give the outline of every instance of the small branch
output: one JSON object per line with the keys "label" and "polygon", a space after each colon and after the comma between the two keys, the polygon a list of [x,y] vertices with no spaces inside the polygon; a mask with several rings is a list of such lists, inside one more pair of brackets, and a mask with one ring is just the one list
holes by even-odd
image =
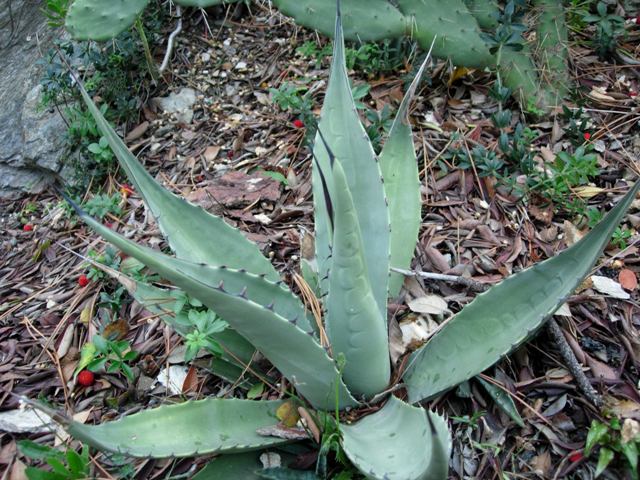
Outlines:
{"label": "small branch", "polygon": [[558,348],[561,355],[569,371],[576,381],[577,385],[591,403],[597,407],[602,406],[602,400],[585,375],[580,364],[555,319],[551,318],[547,321],[546,328]]}
{"label": "small branch", "polygon": [[486,291],[490,286],[466,277],[427,272],[407,270],[391,267],[391,271],[410,277],[418,277],[427,279],[444,281],[464,286],[473,290],[473,291],[480,292]]}
{"label": "small branch", "polygon": [[176,10],[176,16],[178,19],[176,27],[170,35],[168,39],[167,47],[163,61],[158,70],[161,75],[167,68],[172,55],[175,41],[175,39],[182,30],[182,14],[181,7],[177,5]]}

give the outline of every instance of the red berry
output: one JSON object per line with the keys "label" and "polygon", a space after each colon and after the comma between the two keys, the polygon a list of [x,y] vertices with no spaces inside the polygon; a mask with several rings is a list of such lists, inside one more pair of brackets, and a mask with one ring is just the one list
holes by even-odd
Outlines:
{"label": "red berry", "polygon": [[573,463],[574,463],[581,460],[583,458],[583,454],[580,452],[575,452],[569,456],[569,460]]}
{"label": "red berry", "polygon": [[25,224],[23,227],[23,231],[28,232],[32,231],[33,230],[33,226],[30,224]]}
{"label": "red berry", "polygon": [[583,136],[586,141],[589,141],[591,137],[591,134],[589,132],[585,132]]}
{"label": "red berry", "polygon": [[94,374],[94,373],[88,370],[83,370],[78,374],[77,378],[77,382],[82,386],[87,387],[93,385],[95,379]]}
{"label": "red berry", "polygon": [[305,126],[303,121],[300,119],[295,119],[292,123],[294,127],[299,129],[304,127]]}
{"label": "red berry", "polygon": [[86,275],[83,274],[78,277],[78,283],[80,286],[81,287],[85,287],[89,284],[90,280],[89,279]]}
{"label": "red berry", "polygon": [[637,96],[638,94],[637,92],[633,91],[629,91],[629,96],[633,98]]}

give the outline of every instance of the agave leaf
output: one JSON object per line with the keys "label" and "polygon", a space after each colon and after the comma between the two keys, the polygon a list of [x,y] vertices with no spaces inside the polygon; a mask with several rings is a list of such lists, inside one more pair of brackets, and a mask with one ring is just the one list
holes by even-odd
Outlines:
{"label": "agave leaf", "polygon": [[159,227],[177,257],[196,262],[201,262],[216,266],[223,265],[238,269],[243,268],[255,274],[264,274],[268,280],[279,281],[279,275],[269,261],[261,253],[257,246],[251,242],[238,230],[225,223],[223,219],[217,217],[173,194],[157,183],[132,154],[103,116],[87,93],[83,86],[79,83],[81,93],[101,132],[107,140],[110,146],[130,180],[144,199],[148,207],[158,222]]}
{"label": "agave leaf", "polygon": [[413,354],[404,379],[407,386],[410,401],[415,402],[434,396],[480,373],[523,342],[552,315],[587,275],[609,241],[613,232],[636,195],[640,186],[639,181],[630,190],[596,227],[577,243],[551,258],[506,279],[486,292],[479,295],[449,322],[424,346]]}
{"label": "agave leaf", "polygon": [[335,160],[333,170],[335,217],[335,228],[333,240],[332,266],[329,277],[329,293],[327,299],[326,329],[335,357],[343,353],[346,361],[343,371],[343,379],[351,391],[359,395],[372,396],[386,388],[390,378],[390,362],[387,329],[385,319],[381,317],[374,299],[364,256],[365,251],[354,204],[347,183],[341,162]]}
{"label": "agave leaf", "polygon": [[206,399],[150,409],[118,420],[97,425],[87,425],[72,421],[67,427],[68,432],[75,438],[100,450],[121,453],[136,457],[180,457],[211,453],[230,453],[254,450],[286,443],[283,439],[261,436],[256,433],[257,429],[277,424],[278,420],[275,413],[282,401],[255,401],[235,399]]}
{"label": "agave leaf", "polygon": [[194,476],[192,480],[210,480],[231,479],[258,480],[262,478],[255,473],[263,467],[259,461],[259,454],[256,452],[241,453],[228,455],[222,455],[214,458],[201,470]]}
{"label": "agave leaf", "polygon": [[443,417],[419,407],[414,407],[392,396],[384,407],[377,412],[367,416],[352,425],[341,424],[342,444],[345,452],[354,465],[369,478],[384,480],[443,480],[447,478],[451,441],[446,421]]}
{"label": "agave leaf", "polygon": [[[91,218],[69,199],[66,199],[74,206],[80,217],[104,238],[126,253],[158,272],[169,270],[178,271],[192,278],[200,280],[212,286],[224,285],[225,288],[259,305],[271,305],[274,312],[286,319],[294,321],[298,327],[306,332],[313,332],[306,309],[300,300],[287,288],[282,281],[272,282],[261,275],[255,275],[244,270],[237,270],[224,266],[211,266],[204,264],[198,264],[165,255],[155,250],[139,245],[123,236],[118,234]],[[126,281],[124,274],[119,273],[120,281]],[[212,309],[218,314],[224,317],[219,310]]]}
{"label": "agave leaf", "polygon": [[[410,267],[418,237],[421,220],[421,198],[418,165],[409,118],[409,107],[430,57],[430,50],[413,80],[402,101],[392,126],[391,130],[380,155],[380,164],[389,206],[391,231],[390,236],[390,263],[392,267],[406,269]],[[397,273],[391,273],[389,288],[389,297],[397,296],[404,281],[404,277]]]}
{"label": "agave leaf", "polygon": [[[212,267],[192,263],[168,256],[133,242],[105,227],[74,205],[82,220],[102,236],[127,254],[137,259],[220,315],[239,333],[261,351],[314,407],[324,409],[335,409],[335,391],[337,387],[339,408],[357,405],[342,382],[333,362],[312,336],[313,330],[303,330],[295,324],[304,317],[284,317],[277,312],[284,313],[291,308],[283,289],[273,290],[278,285],[265,286],[269,283],[260,277],[241,271],[220,267]],[[268,303],[257,303],[251,299],[263,298],[265,290],[278,294],[272,296]]]}
{"label": "agave leaf", "polygon": [[317,260],[322,293],[326,294],[326,275],[330,271],[331,227],[320,172],[324,173],[326,183],[330,190],[333,183],[331,166],[330,153],[324,144],[321,134],[342,164],[357,213],[363,240],[366,246],[365,259],[373,295],[382,317],[386,319],[386,308],[389,267],[389,213],[386,203],[379,165],[371,144],[356,110],[346,70],[341,19],[339,12],[336,18],[334,49],[329,82],[321,114],[314,150],[317,163],[312,173],[315,214],[315,227]]}

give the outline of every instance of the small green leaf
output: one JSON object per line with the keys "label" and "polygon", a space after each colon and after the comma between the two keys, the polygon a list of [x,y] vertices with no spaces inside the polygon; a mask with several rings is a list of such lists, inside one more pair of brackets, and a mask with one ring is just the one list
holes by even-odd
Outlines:
{"label": "small green leaf", "polygon": [[103,337],[99,335],[94,335],[92,339],[92,342],[97,350],[101,353],[106,354],[108,353],[109,347],[108,341]]}
{"label": "small green leaf", "polygon": [[274,171],[262,171],[264,172],[260,172],[265,176],[271,178],[279,182],[283,185],[288,185],[288,183],[287,179],[282,173]]}
{"label": "small green leaf", "polygon": [[88,465],[84,462],[82,457],[73,449],[69,448],[66,452],[67,463],[69,471],[79,477],[80,479],[82,474],[88,473]]}
{"label": "small green leaf", "polygon": [[638,458],[639,456],[638,445],[635,440],[631,440],[630,442],[621,444],[621,448],[622,452],[625,456],[629,464],[633,479],[636,480],[638,479]]}
{"label": "small green leaf", "polygon": [[57,457],[62,456],[62,453],[48,446],[39,444],[30,440],[22,440],[17,442],[20,452],[27,457],[33,459],[38,460],[42,460],[52,456]]}
{"label": "small green leaf", "polygon": [[524,429],[525,426],[524,422],[518,411],[512,398],[505,391],[493,384],[484,380],[480,377],[476,378],[489,394],[495,402],[511,419],[515,421],[517,425]]}
{"label": "small green leaf", "polygon": [[602,447],[600,451],[597,465],[595,475],[596,478],[602,474],[613,459],[614,457],[614,452],[608,448]]}
{"label": "small green leaf", "polygon": [[584,455],[589,456],[594,447],[600,444],[603,440],[608,434],[608,429],[607,425],[600,422],[596,420],[593,420],[590,427],[588,432],[584,450]]}
{"label": "small green leaf", "polygon": [[125,376],[127,377],[129,381],[133,382],[135,378],[134,375],[133,371],[130,366],[124,363],[120,364],[120,367]]}
{"label": "small green leaf", "polygon": [[88,364],[86,368],[92,372],[96,372],[102,370],[108,360],[106,357],[102,357],[104,358],[99,358],[94,360]]}
{"label": "small green leaf", "polygon": [[264,390],[264,384],[262,383],[257,383],[251,387],[247,393],[247,398],[250,399],[254,399],[262,395]]}
{"label": "small green leaf", "polygon": [[37,468],[33,467],[27,467],[25,471],[26,476],[30,480],[68,480],[67,476],[52,472],[41,470]]}

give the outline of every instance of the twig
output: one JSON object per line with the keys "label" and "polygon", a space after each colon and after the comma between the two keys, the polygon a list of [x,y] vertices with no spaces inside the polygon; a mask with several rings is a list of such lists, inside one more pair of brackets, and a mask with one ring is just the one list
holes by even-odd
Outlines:
{"label": "twig", "polygon": [[418,271],[407,270],[391,267],[391,270],[406,276],[423,278],[428,279],[445,281],[467,287],[477,292],[482,292],[487,290],[490,286],[468,278],[460,276]]}
{"label": "twig", "polygon": [[168,39],[167,47],[163,61],[158,70],[161,75],[167,68],[172,55],[173,50],[176,36],[182,31],[182,14],[181,7],[177,5],[176,10],[176,16],[178,20],[176,27],[170,35]]}
{"label": "twig", "polygon": [[574,378],[578,386],[592,404],[598,407],[602,405],[602,400],[591,384],[582,370],[582,368],[555,319],[551,318],[547,321],[547,330],[557,347],[568,369]]}

